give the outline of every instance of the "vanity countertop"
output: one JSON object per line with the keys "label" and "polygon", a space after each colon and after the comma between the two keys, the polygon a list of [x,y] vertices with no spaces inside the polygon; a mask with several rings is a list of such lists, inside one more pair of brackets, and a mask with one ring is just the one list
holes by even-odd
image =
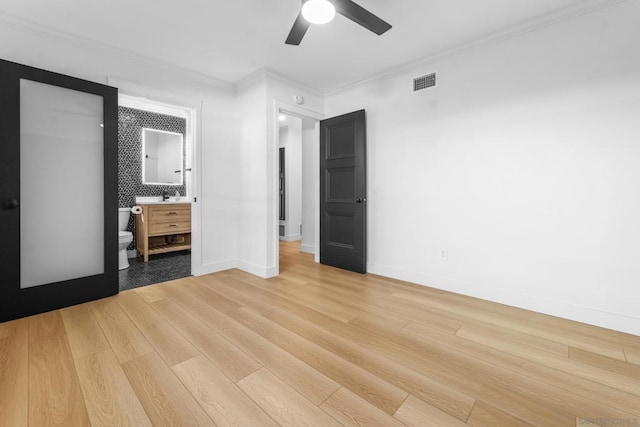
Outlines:
{"label": "vanity countertop", "polygon": [[144,197],[140,196],[135,199],[137,205],[146,204],[146,205],[153,204],[163,205],[170,204],[188,204],[192,203],[192,199],[184,196],[177,198],[174,196],[170,197],[168,200],[162,201],[162,196]]}

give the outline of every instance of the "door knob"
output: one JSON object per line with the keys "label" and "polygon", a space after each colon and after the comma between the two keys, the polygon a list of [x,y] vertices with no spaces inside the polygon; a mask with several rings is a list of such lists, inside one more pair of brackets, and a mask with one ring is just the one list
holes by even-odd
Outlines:
{"label": "door knob", "polygon": [[8,199],[3,202],[3,209],[9,210],[10,209],[14,209],[18,207],[19,206],[19,202],[15,199]]}
{"label": "door knob", "polygon": [[358,198],[354,201],[357,203],[361,203],[366,202],[366,199],[360,198]]}

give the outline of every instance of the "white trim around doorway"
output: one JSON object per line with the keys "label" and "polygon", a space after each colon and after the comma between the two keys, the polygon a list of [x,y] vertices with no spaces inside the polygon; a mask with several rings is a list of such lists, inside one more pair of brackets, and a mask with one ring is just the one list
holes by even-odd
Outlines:
{"label": "white trim around doorway", "polygon": [[[271,120],[274,124],[274,139],[272,147],[274,163],[273,168],[272,181],[274,198],[273,202],[275,223],[273,229],[274,230],[272,240],[274,244],[273,248],[275,256],[275,271],[273,275],[279,275],[279,244],[280,240],[279,231],[279,184],[278,167],[279,131],[279,115],[282,113],[303,119],[314,121],[315,127],[316,142],[319,147],[319,142],[320,120],[324,119],[324,114],[310,110],[291,104],[276,100],[274,100],[273,116]],[[314,244],[314,248],[305,247],[303,251],[308,253],[313,252],[315,263],[320,263],[320,183],[318,174],[314,187],[315,212],[314,227],[315,231]],[[318,156],[317,163],[319,166],[319,149],[318,147]]]}
{"label": "white trim around doorway", "polygon": [[[198,100],[186,99],[169,94],[165,94],[155,89],[145,89],[137,85],[109,78],[108,84],[118,87],[120,91],[118,105],[136,109],[185,118],[186,122],[185,142],[186,146],[186,168],[191,168],[191,173],[185,174],[185,182],[187,190],[187,198],[192,201],[192,219],[191,274],[195,276],[201,275],[203,270],[202,261],[202,241],[201,234],[202,226],[201,191],[200,187],[201,177],[201,120],[202,101]],[[146,97],[151,95],[154,99]]]}

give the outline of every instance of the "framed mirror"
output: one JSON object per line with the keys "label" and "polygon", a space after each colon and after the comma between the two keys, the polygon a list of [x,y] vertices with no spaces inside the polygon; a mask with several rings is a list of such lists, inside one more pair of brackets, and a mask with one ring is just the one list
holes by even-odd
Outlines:
{"label": "framed mirror", "polygon": [[142,128],[142,180],[143,184],[160,185],[182,185],[183,181],[183,134],[147,128]]}

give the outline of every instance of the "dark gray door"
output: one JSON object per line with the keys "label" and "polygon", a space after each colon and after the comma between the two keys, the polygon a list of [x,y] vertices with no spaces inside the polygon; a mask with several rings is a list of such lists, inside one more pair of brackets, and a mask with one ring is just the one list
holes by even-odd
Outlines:
{"label": "dark gray door", "polygon": [[320,196],[321,200],[320,239],[320,262],[324,264],[360,273],[366,273],[366,133],[365,110],[355,112],[320,121]]}
{"label": "dark gray door", "polygon": [[117,174],[117,89],[99,84],[22,65],[0,60],[0,234],[4,242],[0,246],[0,321],[5,321],[112,295],[118,293]]}

